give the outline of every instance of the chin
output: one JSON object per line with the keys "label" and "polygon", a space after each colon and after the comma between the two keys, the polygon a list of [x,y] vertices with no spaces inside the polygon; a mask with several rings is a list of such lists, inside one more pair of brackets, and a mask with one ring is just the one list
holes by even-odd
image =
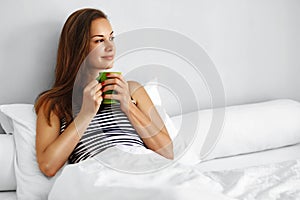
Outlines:
{"label": "chin", "polygon": [[113,68],[113,65],[109,65],[111,66],[108,66],[104,69],[109,69]]}

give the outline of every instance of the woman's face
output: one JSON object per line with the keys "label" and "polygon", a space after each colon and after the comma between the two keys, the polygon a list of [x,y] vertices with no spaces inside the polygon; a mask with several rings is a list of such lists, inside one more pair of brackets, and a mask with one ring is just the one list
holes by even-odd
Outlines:
{"label": "woman's face", "polygon": [[107,69],[112,68],[115,54],[115,47],[113,39],[114,39],[113,32],[112,28],[108,20],[104,18],[99,18],[92,21],[90,29],[90,35],[89,52],[88,59],[93,68],[100,69]]}

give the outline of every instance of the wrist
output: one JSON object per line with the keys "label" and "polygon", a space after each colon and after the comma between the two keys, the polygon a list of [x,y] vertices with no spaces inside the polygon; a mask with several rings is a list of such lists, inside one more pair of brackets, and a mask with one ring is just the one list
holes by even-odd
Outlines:
{"label": "wrist", "polygon": [[92,119],[93,118],[89,116],[84,113],[79,112],[78,114],[73,120],[75,130],[79,138],[80,139],[86,130],[86,129],[90,123]]}
{"label": "wrist", "polygon": [[128,102],[128,106],[127,111],[126,113],[128,117],[134,112],[136,111],[134,110],[138,107],[136,107],[136,102],[131,100]]}
{"label": "wrist", "polygon": [[80,111],[76,117],[77,118],[79,119],[77,120],[84,121],[91,121],[93,119],[94,115],[86,113],[87,112]]}
{"label": "wrist", "polygon": [[81,136],[82,138],[82,133],[78,130],[77,125],[76,119],[78,118],[74,118],[73,123],[74,121],[74,126],[77,134],[80,140]]}
{"label": "wrist", "polygon": [[77,130],[81,133],[82,132],[84,132],[86,126],[87,127],[89,125],[93,118],[92,116],[87,115],[84,113],[80,113],[73,119],[75,120],[73,120],[76,125]]}
{"label": "wrist", "polygon": [[134,109],[135,106],[136,108],[136,102],[135,100],[131,98],[131,99],[128,100],[127,103],[123,104],[121,104],[121,109],[128,117],[132,109]]}
{"label": "wrist", "polygon": [[137,105],[137,101],[135,100],[131,97],[131,103],[133,103],[136,107]]}

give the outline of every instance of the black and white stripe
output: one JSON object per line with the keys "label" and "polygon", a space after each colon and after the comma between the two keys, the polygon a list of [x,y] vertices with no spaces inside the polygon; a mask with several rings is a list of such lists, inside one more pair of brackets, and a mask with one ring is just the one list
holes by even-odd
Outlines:
{"label": "black and white stripe", "polygon": [[61,124],[60,129],[60,133],[64,132],[65,129],[67,125],[66,119],[65,118],[61,119],[61,123],[60,121]]}
{"label": "black and white stripe", "polygon": [[[102,104],[98,112],[93,119],[77,145],[73,151],[69,158],[70,163],[77,163],[86,159],[92,157],[105,150],[111,147],[121,144],[121,145],[140,146],[145,146],[142,140],[137,133],[128,119],[126,115],[122,112],[120,108],[120,104]],[[61,124],[61,132],[65,131],[66,125],[66,121],[62,119]]]}

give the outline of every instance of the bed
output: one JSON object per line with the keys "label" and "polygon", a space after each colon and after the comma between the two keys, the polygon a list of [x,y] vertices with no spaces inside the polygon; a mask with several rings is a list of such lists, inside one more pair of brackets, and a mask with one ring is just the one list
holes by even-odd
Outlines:
{"label": "bed", "polygon": [[[193,199],[197,198],[216,199],[300,199],[300,126],[298,122],[300,118],[300,102],[288,99],[278,99],[259,103],[226,107],[226,118],[222,134],[213,150],[206,157],[200,157],[201,147],[210,122],[212,111],[208,109],[191,112],[173,117],[165,116],[164,120],[174,141],[180,134],[180,128],[185,119],[198,117],[201,122],[193,143],[171,164],[158,170],[147,173],[135,173],[113,169],[104,163],[105,159],[117,156],[116,151],[108,151],[99,158],[91,159],[75,165],[67,165],[52,179],[47,178],[39,172],[34,156],[35,115],[32,104],[8,104],[0,106],[0,121],[5,133],[0,135],[1,149],[1,189],[0,200],[9,199],[65,199],[67,194],[68,199],[97,199],[101,196],[106,199],[146,199],[155,194],[155,199]],[[132,156],[133,160],[118,158],[118,162],[127,165],[128,169],[156,162],[162,157],[149,157],[149,152],[138,149],[126,149],[118,148],[118,151],[125,152]],[[137,154],[147,155],[146,161],[141,162]],[[236,134],[243,136],[238,138]]]}
{"label": "bed", "polygon": [[[105,10],[112,21],[116,33],[117,59],[113,69],[122,72],[127,80],[135,80],[143,84],[164,121],[175,146],[175,160],[170,162],[144,149],[119,147],[105,152],[97,157],[75,165],[67,164],[52,178],[45,177],[38,168],[35,153],[35,130],[36,116],[33,110],[33,103],[39,93],[50,88],[53,82],[56,53],[59,36],[63,23],[71,11],[87,5],[85,1],[74,1],[66,3],[56,0],[46,2],[30,1],[23,5],[16,7],[14,1],[2,1],[0,14],[4,21],[0,39],[1,70],[0,81],[0,200],[8,200],[111,199],[155,199],[180,200],[199,199],[228,200],[232,199],[251,200],[300,199],[300,127],[299,68],[299,60],[295,53],[300,45],[294,42],[298,37],[296,28],[299,4],[287,1],[258,3],[251,1],[234,1],[223,3],[225,1],[191,1],[187,4],[183,1],[138,1],[132,6],[125,1],[99,1],[89,2],[89,6]],[[220,121],[217,131],[211,131],[214,116],[219,116]],[[22,32],[22,43],[16,38],[20,37]]]}

